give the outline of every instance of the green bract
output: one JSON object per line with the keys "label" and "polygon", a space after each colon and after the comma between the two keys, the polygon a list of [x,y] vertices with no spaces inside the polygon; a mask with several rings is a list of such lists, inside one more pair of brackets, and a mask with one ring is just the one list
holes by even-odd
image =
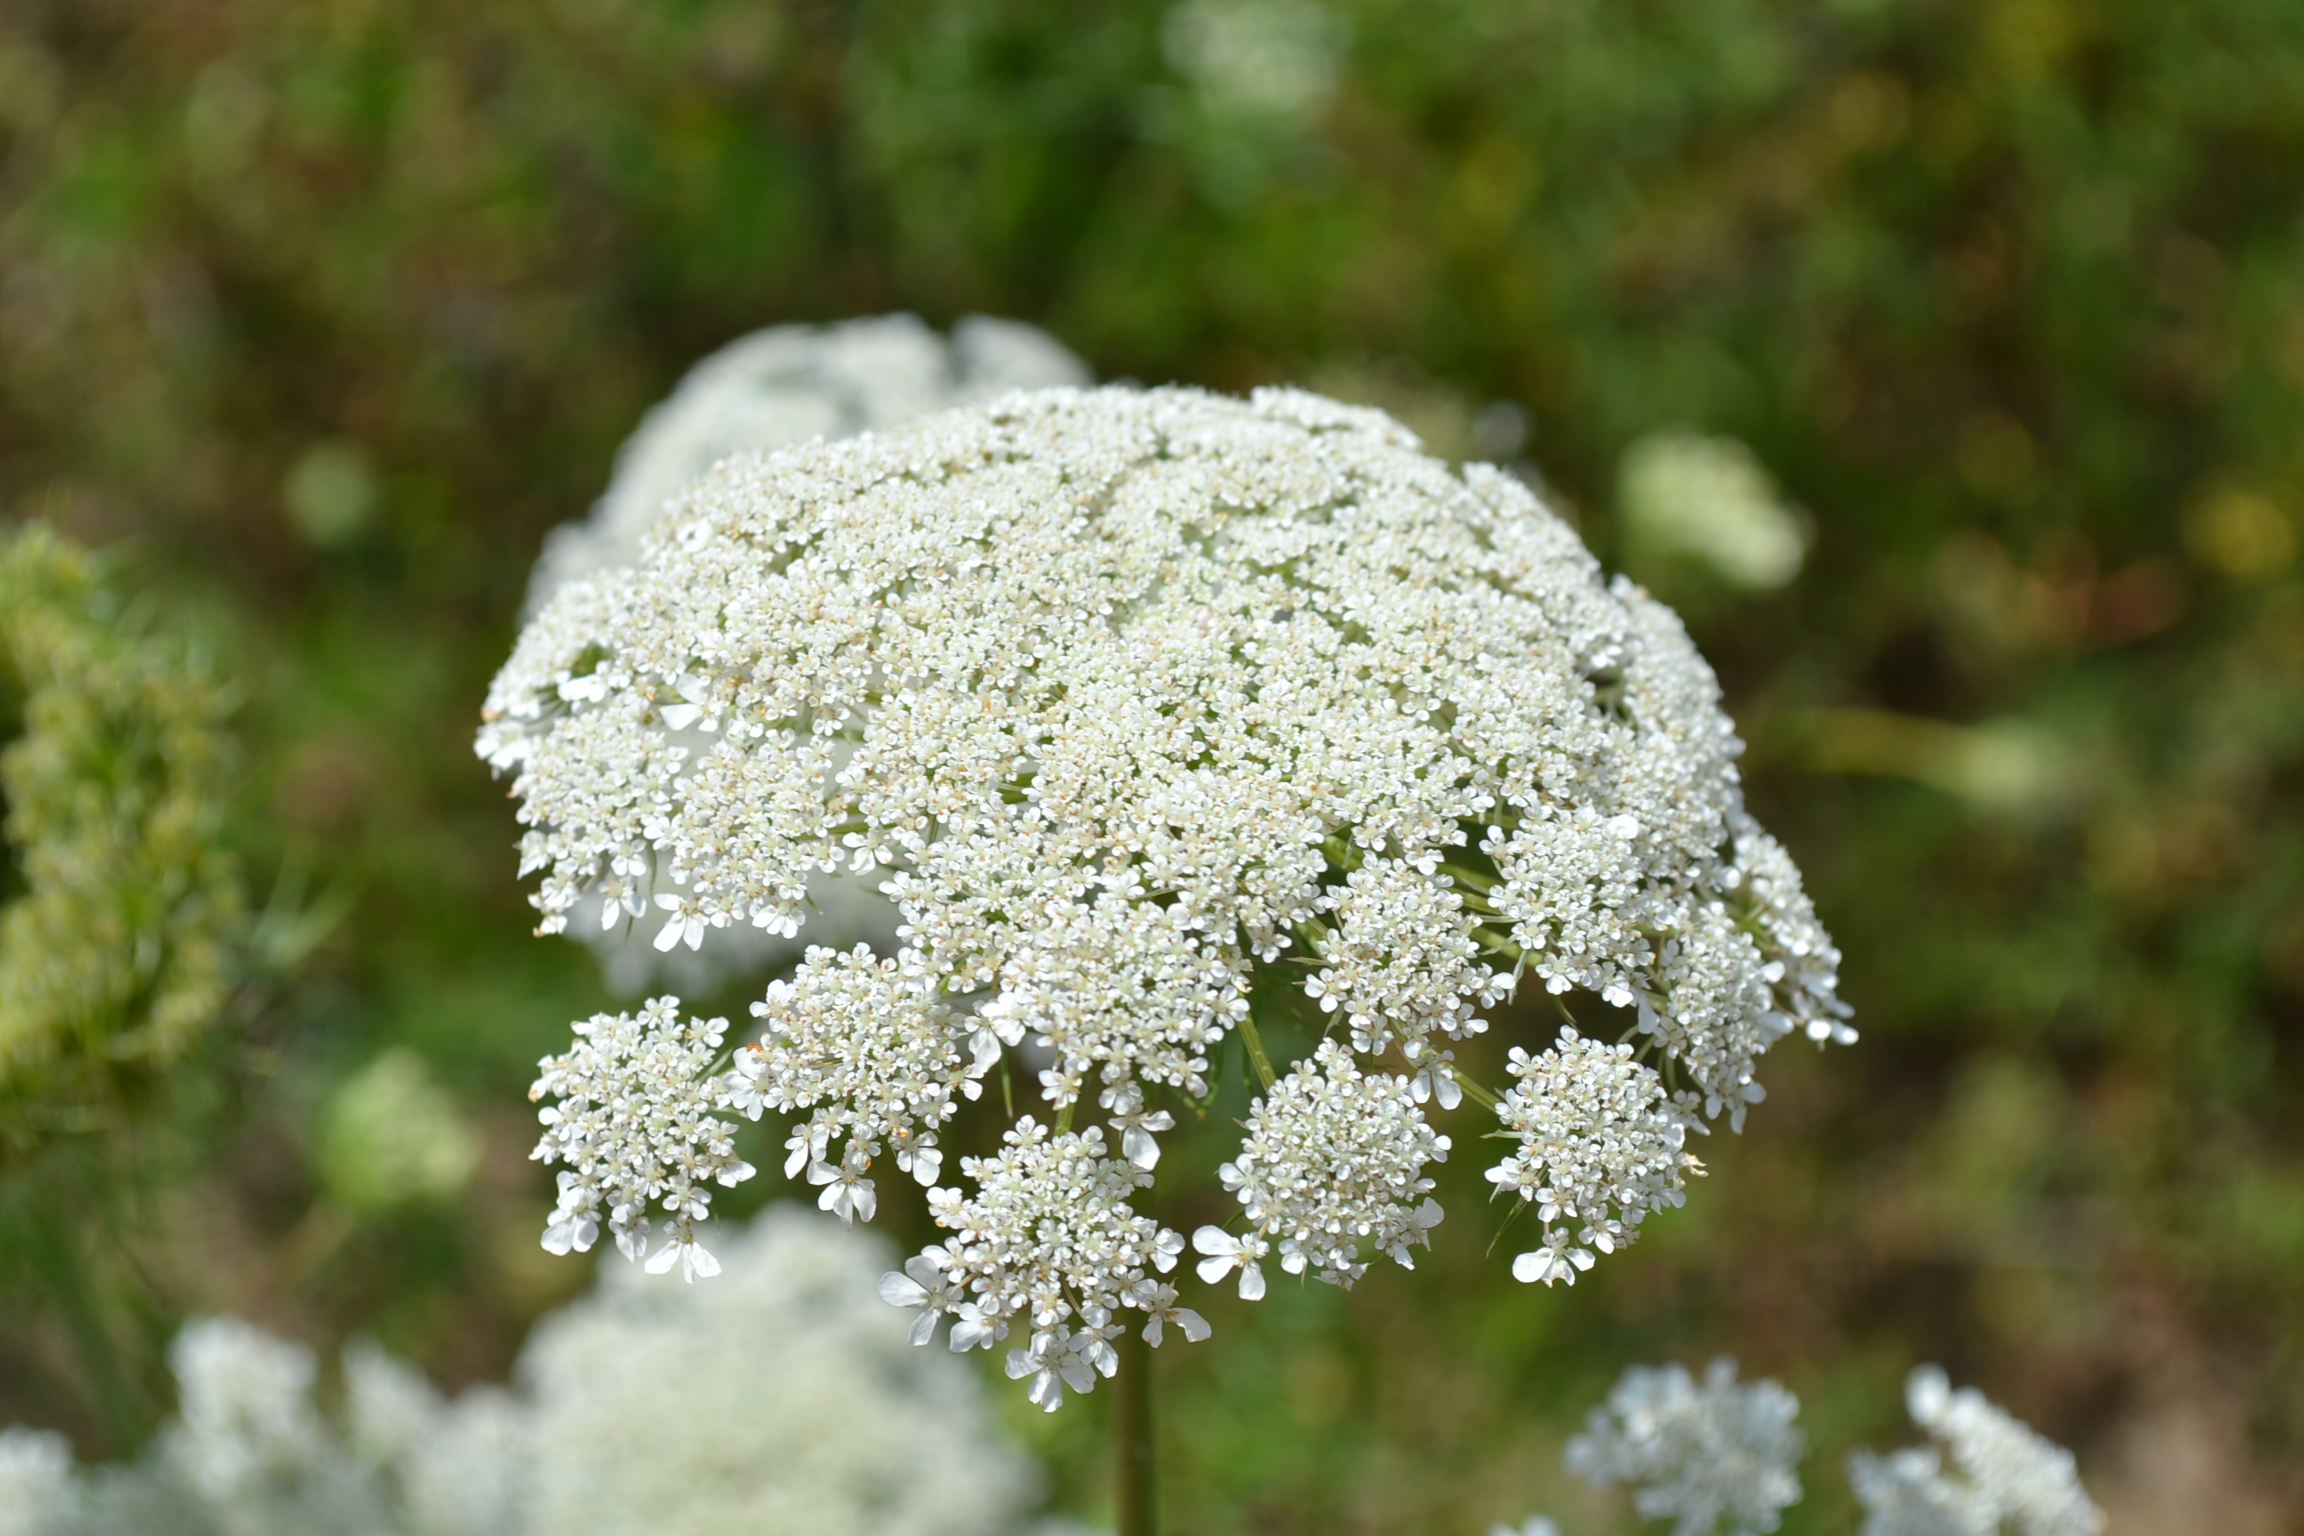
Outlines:
{"label": "green bract", "polygon": [[216,1016],[228,993],[228,944],[244,909],[232,861],[220,846],[225,767],[218,690],[173,648],[127,625],[90,556],[45,528],[0,534],[0,837],[0,1159],[12,1159],[55,1137],[94,1130],[132,1078],[168,1067]]}

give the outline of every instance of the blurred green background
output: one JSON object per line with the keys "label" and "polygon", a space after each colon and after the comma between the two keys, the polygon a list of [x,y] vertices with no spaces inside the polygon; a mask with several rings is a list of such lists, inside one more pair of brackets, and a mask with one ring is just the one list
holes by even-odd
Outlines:
{"label": "blurred green background", "polygon": [[[0,1171],[0,1420],[67,1428],[87,1455],[126,1453],[168,1407],[158,1348],[183,1315],[229,1310],[323,1345],[371,1332],[453,1385],[502,1373],[530,1320],[587,1282],[535,1246],[549,1181],[526,1162],[533,1061],[608,996],[581,948],[529,936],[509,805],[468,745],[544,531],[586,509],[637,416],[698,356],[757,325],[911,309],[939,325],[975,311],[1043,324],[1105,376],[1238,388],[1291,379],[1392,407],[1453,456],[1518,447],[1597,550],[1682,605],[1747,737],[1751,800],[1799,861],[1843,951],[1862,1044],[1823,1056],[1788,1043],[1744,1137],[1715,1136],[1691,1204],[1570,1291],[1531,1292],[1490,1258],[1475,1157],[1450,1165],[1451,1219],[1419,1271],[1211,1309],[1219,1340],[1162,1356],[1164,1482],[1176,1531],[1468,1532],[1547,1506],[1581,1529],[1630,1528],[1623,1506],[1566,1483],[1556,1447],[1623,1364],[1728,1351],[1801,1392],[1816,1454],[1788,1532],[1853,1529],[1838,1452],[1902,1439],[1901,1373],[1934,1359],[2074,1449],[2116,1532],[2304,1531],[2304,133],[2304,8],[2289,0],[1193,0],[914,0],[0,0],[0,513],[107,549],[147,624],[189,637],[235,701],[234,841],[268,936],[205,1050],[88,1144]],[[1812,539],[1796,578],[1755,591],[1631,525],[1626,450],[1676,431],[1740,440]],[[1013,1405],[1078,1513],[1099,1513],[1107,1394],[1045,1422]]]}

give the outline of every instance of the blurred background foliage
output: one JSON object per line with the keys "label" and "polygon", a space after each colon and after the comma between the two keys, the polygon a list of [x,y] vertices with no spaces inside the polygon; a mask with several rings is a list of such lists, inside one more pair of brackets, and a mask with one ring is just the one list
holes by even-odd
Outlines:
{"label": "blurred background foliage", "polygon": [[[1625,1511],[1562,1485],[1555,1448],[1623,1363],[1730,1350],[1801,1392],[1820,1449],[1897,1436],[1896,1382],[1933,1358],[2076,1450],[2117,1531],[2296,1531],[2304,1481],[2304,214],[2304,9],[2287,0],[1183,0],[850,0],[0,0],[0,514],[116,549],[133,588],[206,647],[239,699],[232,841],[273,903],[283,982],[242,991],[202,1115],[154,1112],[134,1229],[74,1239],[128,1325],[77,1328],[27,1283],[0,1300],[0,1412],[118,1454],[167,1406],[156,1341],[186,1312],[230,1309],[325,1345],[366,1330],[455,1384],[502,1373],[529,1320],[585,1283],[535,1247],[546,1182],[525,1163],[532,1061],[606,995],[582,949],[528,937],[508,806],[467,745],[544,532],[599,493],[616,443],[693,359],[756,325],[897,310],[1010,315],[1046,326],[1106,376],[1240,388],[1289,379],[1390,406],[1447,454],[1520,458],[1600,551],[1683,606],[1746,731],[1753,802],[1798,858],[1845,951],[1863,1044],[1824,1058],[1787,1045],[1747,1135],[1714,1138],[1697,1198],[1572,1292],[1530,1295],[1490,1259],[1476,1167],[1451,1167],[1452,1217],[1424,1272],[1210,1308],[1224,1342],[1163,1361],[1171,1523],[1189,1531],[1470,1531],[1542,1504],[1591,1530]],[[1102,1398],[1030,1429],[1081,1513],[1102,1495]],[[1668,487],[1724,473],[1758,545],[1687,532]],[[1848,1529],[1840,1478],[1819,1458],[1787,1531]]]}

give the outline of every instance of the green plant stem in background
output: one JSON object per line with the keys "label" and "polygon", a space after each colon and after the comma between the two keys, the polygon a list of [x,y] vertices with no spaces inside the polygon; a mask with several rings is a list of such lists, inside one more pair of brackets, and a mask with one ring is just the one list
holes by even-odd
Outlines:
{"label": "green plant stem in background", "polygon": [[1117,1524],[1119,1536],[1157,1536],[1157,1504],[1155,1480],[1152,1355],[1136,1328],[1124,1329],[1117,1344],[1120,1362],[1112,1387],[1116,1393],[1114,1447],[1116,1476]]}

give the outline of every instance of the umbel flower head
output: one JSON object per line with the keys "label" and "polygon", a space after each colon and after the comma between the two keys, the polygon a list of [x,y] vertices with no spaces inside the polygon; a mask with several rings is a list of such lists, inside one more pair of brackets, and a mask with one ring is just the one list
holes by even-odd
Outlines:
{"label": "umbel flower head", "polygon": [[[1512,1152],[1491,1178],[1542,1214],[1542,1246],[1515,1266],[1525,1279],[1571,1279],[1680,1194],[1686,1131],[1759,1101],[1758,1058],[1787,1033],[1849,1041],[1831,948],[1782,849],[1745,814],[1716,682],[1669,611],[1598,564],[1517,479],[1484,465],[1451,471],[1389,418],[1300,393],[1098,390],[1017,395],[892,432],[723,463],[658,524],[639,567],[567,585],[531,624],[490,692],[479,751],[513,780],[545,932],[597,893],[610,913],[693,949],[743,926],[799,934],[813,876],[873,882],[901,915],[894,952],[820,947],[753,1007],[757,1032],[725,1068],[694,1066],[721,1023],[681,1024],[671,1001],[586,1030],[621,1042],[539,1082],[564,1100],[539,1155],[569,1162],[550,1244],[584,1247],[602,1219],[636,1256],[664,1216],[682,1247],[725,1161],[704,1121],[729,1114],[793,1116],[786,1171],[820,1186],[824,1208],[869,1219],[889,1164],[918,1182],[948,1233],[885,1288],[964,1348],[1003,1340],[1048,1407],[1110,1370],[1119,1330],[1203,1332],[1166,1279],[1185,1245],[1144,1209],[1172,1106],[1207,1098],[1219,1053],[1237,1035],[1263,1087],[1224,1179],[1239,1219],[1195,1234],[1203,1275],[1260,1295],[1266,1261],[1348,1285],[1377,1252],[1406,1264],[1440,1214],[1424,1171],[1452,1148],[1427,1118],[1473,1100],[1495,1110]],[[1513,1063],[1517,1084],[1503,1101],[1459,1071],[1451,1047],[1487,1029],[1491,1006],[1518,987],[1595,993],[1638,1021],[1622,1050],[1574,1036]],[[1038,1087],[997,1154],[948,1165],[940,1140],[962,1104],[1019,1078]],[[1327,1042],[1283,1073],[1270,1066],[1252,999],[1294,995]],[[568,1141],[570,1114],[602,1129]]]}

